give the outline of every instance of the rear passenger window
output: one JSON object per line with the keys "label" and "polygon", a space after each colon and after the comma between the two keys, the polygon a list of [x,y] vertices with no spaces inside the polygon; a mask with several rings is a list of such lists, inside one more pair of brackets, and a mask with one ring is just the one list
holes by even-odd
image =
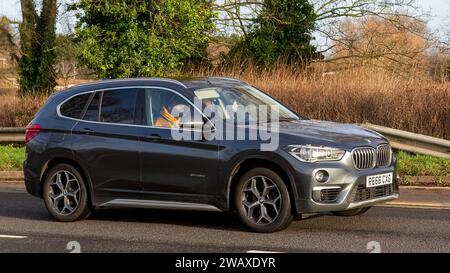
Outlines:
{"label": "rear passenger window", "polygon": [[91,93],[86,93],[88,94],[84,94],[76,96],[72,98],[66,102],[61,105],[60,110],[61,115],[68,117],[79,119],[80,119],[84,108],[88,100],[91,95]]}
{"label": "rear passenger window", "polygon": [[122,89],[118,90],[104,91],[102,99],[101,108],[100,121],[103,122],[113,123],[128,124],[135,124],[135,108],[136,100],[138,89]]}
{"label": "rear passenger window", "polygon": [[92,121],[98,121],[99,113],[99,107],[100,97],[102,93],[103,92],[96,92],[88,107],[84,116],[83,120]]}

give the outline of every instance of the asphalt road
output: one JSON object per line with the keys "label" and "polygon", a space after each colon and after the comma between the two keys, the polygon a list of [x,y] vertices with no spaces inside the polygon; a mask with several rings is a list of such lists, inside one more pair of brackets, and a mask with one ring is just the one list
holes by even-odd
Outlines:
{"label": "asphalt road", "polygon": [[274,234],[259,234],[247,232],[234,215],[222,213],[126,209],[108,209],[96,211],[90,219],[74,223],[56,223],[48,214],[41,200],[30,196],[20,187],[0,187],[0,252],[69,252],[66,245],[73,240],[81,245],[81,252],[240,252],[255,251],[296,252],[369,252],[366,245],[372,241],[378,242],[382,252],[450,252],[450,210],[403,208],[375,207],[362,216],[352,217],[338,217],[329,215],[313,216],[303,220],[293,222],[288,229]]}

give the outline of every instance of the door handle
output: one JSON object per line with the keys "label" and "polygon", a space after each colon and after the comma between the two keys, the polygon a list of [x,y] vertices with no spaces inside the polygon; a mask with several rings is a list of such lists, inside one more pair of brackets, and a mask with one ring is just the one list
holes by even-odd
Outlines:
{"label": "door handle", "polygon": [[88,134],[88,135],[93,133],[94,131],[92,129],[88,128],[84,128],[80,130],[80,133],[84,134]]}
{"label": "door handle", "polygon": [[152,134],[150,135],[144,136],[144,139],[150,141],[157,141],[161,139],[161,136],[156,134]]}

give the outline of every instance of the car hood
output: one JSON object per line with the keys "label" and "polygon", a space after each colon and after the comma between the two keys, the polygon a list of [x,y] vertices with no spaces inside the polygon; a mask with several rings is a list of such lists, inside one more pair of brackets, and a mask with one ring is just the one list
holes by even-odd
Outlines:
{"label": "car hood", "polygon": [[387,139],[377,132],[352,124],[345,124],[333,122],[314,120],[295,120],[291,121],[283,121],[279,122],[280,142],[287,142],[290,144],[308,144],[328,146],[350,149],[354,147],[365,146],[370,146],[375,147],[381,143],[387,143]]}

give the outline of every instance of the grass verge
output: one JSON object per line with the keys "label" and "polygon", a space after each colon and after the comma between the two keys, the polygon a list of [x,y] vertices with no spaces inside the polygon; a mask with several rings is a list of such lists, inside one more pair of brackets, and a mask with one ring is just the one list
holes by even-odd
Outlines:
{"label": "grass verge", "polygon": [[448,179],[445,179],[446,176],[450,176],[450,159],[440,158],[423,155],[417,155],[411,154],[401,151],[397,152],[398,164],[398,171],[401,177],[403,177],[402,182],[403,185],[411,185],[411,177],[415,177],[424,176],[435,177],[431,184],[437,186],[450,186],[448,183]]}
{"label": "grass verge", "polygon": [[398,161],[398,170],[400,175],[419,176],[446,176],[450,175],[450,159],[440,158],[422,155],[414,155],[401,151],[397,153]]}
{"label": "grass verge", "polygon": [[2,171],[21,170],[22,168],[23,161],[25,160],[25,147],[23,147],[11,145],[1,146],[0,144],[0,171]]}

